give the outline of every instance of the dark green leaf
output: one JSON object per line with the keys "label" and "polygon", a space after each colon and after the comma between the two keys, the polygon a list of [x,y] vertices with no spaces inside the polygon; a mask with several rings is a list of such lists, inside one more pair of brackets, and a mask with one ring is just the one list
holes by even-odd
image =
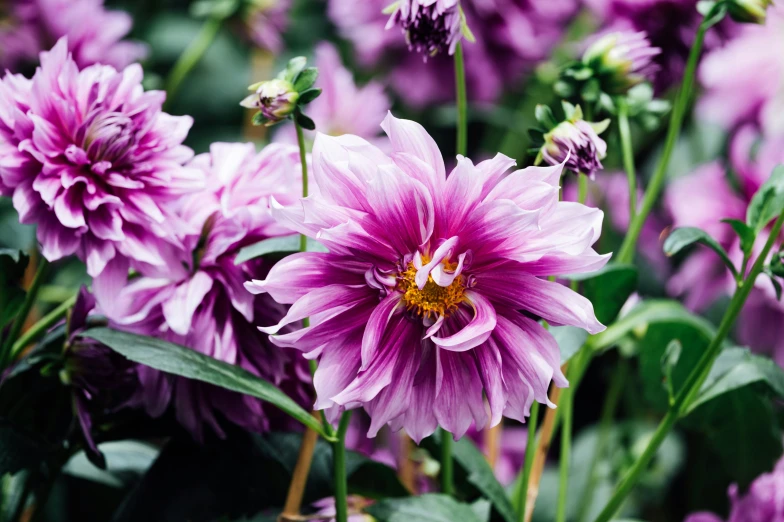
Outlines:
{"label": "dark green leaf", "polygon": [[598,272],[591,274],[586,274],[587,278],[581,278],[585,296],[592,302],[597,319],[605,325],[612,323],[631,294],[636,290],[638,277],[637,270],[633,265],[614,264],[606,266]]}
{"label": "dark green leaf", "polygon": [[324,432],[321,423],[289,397],[271,383],[256,376],[239,367],[226,363],[184,347],[157,339],[104,328],[93,328],[84,332],[84,336],[101,342],[131,360],[164,372],[204,382],[261,399],[275,405],[293,418],[328,438]]}
{"label": "dark green leaf", "polygon": [[311,88],[315,82],[318,76],[318,69],[314,67],[309,67],[302,70],[297,76],[294,82],[294,89],[299,93],[307,90]]}
{"label": "dark green leaf", "polygon": [[[294,234],[292,235],[266,239],[246,247],[240,250],[235,259],[235,264],[239,265],[251,259],[259,257],[266,254],[279,253],[288,254],[298,252],[300,248],[300,235]],[[312,252],[327,252],[328,250],[319,242],[311,238],[307,238],[307,251]]]}
{"label": "dark green leaf", "polygon": [[673,339],[667,346],[661,360],[661,370],[665,380],[665,387],[667,390],[670,404],[672,404],[675,396],[673,388],[672,377],[673,368],[677,365],[682,349],[682,345],[678,339]]}
{"label": "dark green leaf", "polygon": [[477,488],[491,503],[506,522],[516,522],[515,513],[503,487],[496,478],[485,457],[468,438],[465,437],[453,444],[453,458],[467,473],[467,480]]}
{"label": "dark green leaf", "polygon": [[779,397],[784,397],[784,370],[769,358],[752,354],[747,348],[732,347],[724,349],[715,362],[707,378],[695,400],[688,407],[686,414],[721,395],[750,385],[759,384],[765,385]]}
{"label": "dark green leaf", "polygon": [[558,344],[561,356],[561,364],[563,364],[571,358],[583,345],[588,338],[588,334],[584,329],[571,326],[560,326],[558,327],[550,327],[550,331]]}
{"label": "dark green leaf", "polygon": [[252,122],[252,124],[256,126],[260,126],[265,125],[269,120],[260,112],[258,112],[253,115]]}
{"label": "dark green leaf", "polygon": [[773,171],[770,177],[760,188],[754,196],[748,208],[746,217],[747,225],[757,233],[763,229],[768,223],[779,215],[784,209],[784,165],[778,165]]}
{"label": "dark green leaf", "polygon": [[558,123],[552,111],[548,105],[538,104],[535,109],[535,117],[538,122],[543,125],[543,127],[549,131],[553,128],[558,125]]}
{"label": "dark green leaf", "polygon": [[399,499],[385,499],[367,508],[366,511],[379,522],[482,522],[472,509],[470,505],[459,502],[451,497],[443,494],[427,494],[422,496]]}
{"label": "dark green leaf", "polygon": [[740,239],[741,248],[744,253],[749,254],[752,250],[756,235],[753,229],[740,220],[732,219],[724,219],[722,222],[729,224]]}
{"label": "dark green leaf", "polygon": [[91,463],[84,452],[79,452],[70,459],[63,468],[63,472],[73,476],[99,483],[115,488],[125,488],[145,474],[159,454],[159,449],[147,443],[131,440],[122,441],[108,442],[101,444],[99,448],[105,459],[107,469],[100,469]]}
{"label": "dark green leaf", "polygon": [[705,22],[707,27],[710,27],[720,22],[725,16],[727,12],[727,2],[721,1],[723,2],[717,2],[707,10],[707,14],[705,14]]}
{"label": "dark green leaf", "polygon": [[706,232],[696,227],[683,227],[674,229],[666,239],[663,246],[664,252],[669,256],[676,254],[686,247],[696,243],[702,244],[710,248],[717,253],[726,266],[730,269],[734,276],[737,276],[737,269],[722,246]]}
{"label": "dark green leaf", "polygon": [[314,100],[322,93],[322,89],[318,88],[310,89],[301,92],[298,101],[299,105],[305,105],[312,102]]}
{"label": "dark green leaf", "polygon": [[315,130],[316,126],[314,121],[310,118],[301,112],[297,112],[295,115],[296,121],[303,129],[310,130]]}

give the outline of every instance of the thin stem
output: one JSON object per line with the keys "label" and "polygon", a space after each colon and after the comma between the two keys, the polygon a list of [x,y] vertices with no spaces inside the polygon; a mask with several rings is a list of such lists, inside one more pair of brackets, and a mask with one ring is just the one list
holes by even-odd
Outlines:
{"label": "thin stem", "polygon": [[78,295],[73,295],[50,312],[38,321],[24,333],[19,338],[13,345],[10,352],[12,361],[16,359],[24,348],[37,339],[49,329],[60,321],[74,305]]}
{"label": "thin stem", "polygon": [[333,443],[334,476],[335,488],[336,522],[347,522],[348,518],[347,490],[346,452],[345,443],[345,439],[351,416],[352,411],[345,411],[342,416],[339,425],[337,435],[338,440]]}
{"label": "thin stem", "polygon": [[[304,433],[290,483],[282,514],[282,518],[292,518],[299,515],[309,472],[314,452],[318,437],[318,435],[313,429],[307,429]],[[313,416],[319,415],[316,411]]]}
{"label": "thin stem", "polygon": [[633,220],[637,213],[637,198],[636,175],[634,160],[634,154],[628,116],[628,104],[626,98],[620,96],[617,100],[618,110],[618,120],[624,168],[626,172],[628,181],[629,201],[629,219]]}
{"label": "thin stem", "polygon": [[595,479],[596,467],[609,441],[614,416],[625,384],[628,371],[628,362],[623,357],[614,371],[602,410],[596,443],[589,467],[587,483],[578,505],[580,516],[579,520],[587,520],[593,500],[593,493],[595,485]]}
{"label": "thin stem", "polygon": [[23,327],[32,308],[48,267],[48,262],[41,256],[37,270],[23,302],[16,316],[6,339],[2,346],[2,350],[0,353],[0,371],[4,369],[9,360],[12,355],[12,348],[20,335]]}
{"label": "thin stem", "polygon": [[571,451],[573,396],[570,388],[565,391],[561,406],[563,410],[563,423],[561,435],[561,452],[559,464],[559,485],[557,506],[556,513],[556,522],[566,522],[567,495],[569,474],[569,469],[571,458]]}
{"label": "thin stem", "polygon": [[[539,436],[526,494],[526,501],[524,513],[524,522],[531,522],[536,500],[538,496],[539,486],[544,468],[547,454],[554,434],[556,421],[556,412],[561,410],[559,408],[546,410]],[[549,401],[559,406],[561,402],[560,398],[563,388],[553,387],[549,395]]]}
{"label": "thin stem", "polygon": [[[308,171],[306,157],[306,151],[303,131],[300,125],[295,121],[294,121],[299,149],[302,175],[302,197],[305,198],[308,196]],[[307,252],[307,239],[305,235],[301,233],[300,238],[300,252]]]}
{"label": "thin stem", "polygon": [[465,155],[467,150],[467,102],[464,60],[462,42],[458,42],[456,48],[454,56],[457,105],[458,116],[457,133],[457,154]]}
{"label": "thin stem", "polygon": [[536,430],[540,406],[539,402],[534,401],[532,405],[530,415],[528,421],[528,432],[523,470],[522,481],[517,492],[516,503],[516,509],[519,522],[524,522],[525,516],[529,482],[534,461],[536,445]]}
{"label": "thin stem", "polygon": [[167,95],[166,101],[164,106],[168,107],[176,95],[184,79],[198,63],[202,58],[214,40],[220,28],[221,20],[214,18],[209,18],[204,23],[199,33],[196,37],[186,48],[182,53],[173,67],[165,83],[165,88]]}
{"label": "thin stem", "polygon": [[451,433],[448,432],[442,428],[441,431],[441,487],[442,493],[449,495],[454,495],[454,490],[453,462],[452,455],[452,447],[453,441]]}
{"label": "thin stem", "polygon": [[663,152],[653,176],[645,192],[639,211],[631,221],[617,258],[619,263],[628,263],[632,261],[637,241],[647,217],[651,211],[662,189],[671,157],[681,129],[694,82],[695,71],[709,24],[704,19],[698,29],[694,43],[691,49],[686,68],[682,85],[675,102],[671,116]]}
{"label": "thin stem", "polygon": [[717,333],[692,371],[650,440],[645,450],[620,482],[610,500],[594,522],[608,522],[613,518],[662,443],[670,432],[681,415],[685,412],[706,379],[715,360],[721,351],[723,342],[733,325],[754,285],[756,278],[761,272],[770,251],[778,236],[784,222],[784,211],[774,224],[769,237],[762,251],[752,267],[749,275],[737,289],[721,322]]}

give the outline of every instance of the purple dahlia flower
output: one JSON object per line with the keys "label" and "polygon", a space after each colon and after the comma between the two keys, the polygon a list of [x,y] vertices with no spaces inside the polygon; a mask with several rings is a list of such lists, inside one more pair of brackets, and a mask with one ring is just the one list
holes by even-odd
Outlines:
{"label": "purple dahlia flower", "polygon": [[[744,495],[740,495],[738,486],[735,484],[731,485],[728,492],[732,506],[727,522],[778,522],[784,519],[784,460],[780,460],[771,472],[763,474],[756,478]],[[685,522],[723,522],[721,518],[710,513],[695,513],[686,518]]]}
{"label": "purple dahlia flower", "polygon": [[[652,46],[662,51],[652,59],[659,68],[653,84],[658,94],[679,83],[682,78],[689,52],[702,17],[697,10],[698,0],[586,0],[586,4],[601,20],[609,31],[624,31],[645,32]],[[709,31],[705,40],[705,49],[716,48],[729,38],[735,29],[734,24],[730,22],[720,24]]]}
{"label": "purple dahlia flower", "polygon": [[422,54],[425,61],[428,57],[447,51],[449,55],[454,54],[456,46],[461,37],[461,20],[458,0],[401,0],[387,23],[387,30],[398,25],[402,30],[410,50]]}
{"label": "purple dahlia flower", "polygon": [[601,35],[588,47],[581,61],[608,79],[603,84],[610,94],[621,94],[626,92],[632,87],[644,81],[652,81],[659,67],[651,60],[662,51],[658,48],[651,46],[645,32],[619,31]]}
{"label": "purple dahlia flower", "polygon": [[291,6],[291,0],[252,0],[249,6],[243,14],[245,28],[244,31],[255,45],[262,49],[275,53],[279,53],[283,47],[282,34],[285,30],[288,22],[288,17]]}
{"label": "purple dahlia flower", "polygon": [[142,43],[120,40],[131,31],[132,19],[127,13],[119,11],[106,11],[103,0],[7,0],[5,7],[8,16],[0,29],[0,69],[9,69],[13,71],[26,62],[34,62],[41,51],[46,50],[62,37],[68,37],[68,47],[77,65],[81,68],[98,63],[121,69],[145,57],[148,49]]}
{"label": "purple dahlia flower", "polygon": [[418,442],[440,425],[460,438],[474,421],[478,428],[499,423],[503,415],[523,422],[534,400],[549,404],[547,390],[551,380],[560,387],[568,384],[560,369],[559,349],[551,335],[532,316],[557,324],[576,325],[594,333],[603,330],[588,299],[544,277],[554,274],[590,272],[604,265],[609,257],[596,254],[591,247],[599,235],[603,212],[582,205],[557,201],[562,165],[506,172],[516,162],[502,155],[476,165],[462,155],[448,178],[438,146],[419,124],[389,116],[381,123],[391,142],[390,156],[356,136],[331,137],[318,134],[313,149],[313,172],[321,194],[303,199],[301,209],[272,206],[282,223],[322,242],[330,253],[307,252],[289,256],[274,266],[265,280],[248,282],[249,291],[269,294],[278,302],[292,305],[286,317],[274,326],[260,328],[273,335],[289,324],[310,316],[311,327],[270,337],[277,346],[296,348],[320,362],[314,382],[317,394],[316,408],[335,410],[363,406],[371,416],[370,437],[388,422],[396,429],[403,427]]}
{"label": "purple dahlia flower", "polygon": [[[467,23],[476,38],[476,42],[464,45],[468,96],[475,101],[491,102],[497,99],[505,87],[518,85],[523,76],[548,55],[561,37],[570,18],[578,11],[578,0],[461,0],[460,5],[464,12]],[[387,0],[328,0],[328,14],[339,30],[340,34],[353,42],[361,66],[391,70],[390,85],[407,103],[420,107],[436,102],[449,102],[455,98],[453,80],[443,81],[453,76],[453,60],[445,51],[424,63],[419,55],[409,52],[406,41],[397,30],[384,30],[389,18],[382,11],[391,3]],[[441,0],[437,4],[446,5],[453,3]],[[428,3],[418,0],[419,4]]]}
{"label": "purple dahlia flower", "polygon": [[699,77],[705,91],[699,102],[698,109],[700,116],[709,121],[717,122],[729,128],[746,123],[758,124],[765,134],[772,136],[784,136],[784,120],[780,116],[784,110],[784,55],[781,51],[784,47],[784,5],[780,3],[771,8],[766,25],[762,26],[748,25],[742,27],[737,37],[723,47],[708,54],[700,66]]}
{"label": "purple dahlia flower", "polygon": [[[253,296],[242,287],[247,278],[265,274],[264,261],[252,260],[236,266],[235,257],[240,249],[264,239],[291,233],[272,218],[269,208],[271,197],[282,203],[294,203],[299,192],[299,156],[296,147],[270,145],[257,155],[253,144],[214,143],[208,153],[195,157],[189,166],[205,172],[208,188],[183,200],[179,216],[198,232],[185,236],[177,261],[170,264],[167,272],[143,273],[110,299],[98,299],[115,327],[177,343],[218,359],[239,366],[280,386],[304,405],[310,402],[304,383],[310,380],[307,367],[302,360],[276,348],[253,325],[280,320],[286,310],[267,296]],[[274,411],[257,399],[182,378],[175,378],[141,366],[138,371],[142,386],[138,398],[152,416],[160,415],[173,403],[179,421],[201,441],[205,424],[221,437],[220,416],[249,430],[262,431],[269,428]]]}
{"label": "purple dahlia flower", "polygon": [[51,261],[75,254],[87,263],[87,272],[95,278],[94,291],[112,293],[113,286],[124,283],[130,259],[134,267],[148,265],[164,268],[173,262],[173,251],[178,244],[177,235],[189,231],[188,225],[173,214],[169,207],[174,200],[200,187],[204,180],[200,171],[182,165],[192,157],[192,151],[182,144],[193,121],[189,116],[175,117],[160,111],[166,93],[159,91],[144,92],[141,85],[142,68],[134,64],[119,72],[110,66],[94,65],[80,70],[69,53],[66,39],[61,39],[52,50],[41,54],[41,66],[30,81],[11,73],[0,81],[0,178],[3,192],[11,196],[21,222],[35,224],[43,256]]}
{"label": "purple dahlia flower", "polygon": [[609,119],[596,123],[586,121],[582,119],[582,112],[579,106],[575,110],[573,116],[559,124],[544,135],[544,143],[540,150],[541,159],[551,165],[565,164],[565,167],[577,174],[583,174],[593,179],[597,171],[603,168],[601,161],[606,156],[607,146],[605,141],[598,136],[609,126]]}

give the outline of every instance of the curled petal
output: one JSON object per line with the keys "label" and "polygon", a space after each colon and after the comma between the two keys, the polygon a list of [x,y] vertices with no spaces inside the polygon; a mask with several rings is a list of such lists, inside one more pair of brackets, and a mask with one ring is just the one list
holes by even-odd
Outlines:
{"label": "curled petal", "polygon": [[474,291],[469,290],[465,292],[467,302],[474,310],[474,316],[471,321],[456,333],[445,338],[431,337],[432,342],[439,347],[449,351],[461,352],[469,350],[481,344],[487,340],[496,325],[496,314],[493,305],[482,295]]}

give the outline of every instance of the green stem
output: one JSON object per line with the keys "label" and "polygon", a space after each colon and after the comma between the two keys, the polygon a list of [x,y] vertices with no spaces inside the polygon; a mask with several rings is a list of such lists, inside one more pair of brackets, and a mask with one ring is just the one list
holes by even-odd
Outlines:
{"label": "green stem", "polygon": [[334,474],[335,490],[336,522],[347,522],[348,518],[348,508],[347,497],[348,493],[347,486],[346,455],[345,440],[346,434],[351,418],[351,411],[347,411],[342,414],[337,433],[337,441],[333,443]]}
{"label": "green stem", "polygon": [[579,378],[583,372],[582,366],[587,356],[587,349],[582,348],[570,363],[567,377],[570,383],[570,387],[563,390],[559,407],[562,416],[561,449],[559,464],[559,487],[555,522],[565,522],[567,515],[567,499],[569,476],[569,471],[571,460],[571,448],[574,394],[576,390]]}
{"label": "green stem", "polygon": [[522,479],[517,492],[516,502],[516,506],[519,522],[524,522],[527,502],[528,488],[532,468],[536,451],[536,433],[540,404],[535,400],[532,405],[530,415],[528,421],[528,433]]}
{"label": "green stem", "polygon": [[596,466],[604,452],[610,436],[614,416],[625,384],[628,371],[628,362],[622,358],[619,362],[611,381],[602,410],[596,443],[589,467],[587,483],[579,503],[580,520],[587,520],[593,500],[593,494],[595,483]]}
{"label": "green stem", "polygon": [[23,334],[19,338],[11,347],[11,360],[15,360],[26,346],[37,339],[49,329],[60,321],[74,305],[78,295],[73,295],[42,318]]}
{"label": "green stem", "polygon": [[2,346],[2,350],[0,353],[0,371],[4,370],[12,355],[12,348],[20,335],[29,313],[32,308],[48,267],[48,263],[45,258],[40,257],[39,265],[23,302],[13,322],[7,337]]}
{"label": "green stem", "polygon": [[221,26],[221,20],[214,18],[210,18],[205,21],[200,31],[196,37],[186,48],[182,53],[173,67],[165,83],[165,88],[167,95],[164,107],[168,107],[176,95],[184,79],[198,63],[202,58],[214,40]]}
{"label": "green stem", "polygon": [[584,204],[587,198],[588,181],[588,177],[583,174],[578,174],[578,203]]}
{"label": "green stem", "polygon": [[630,221],[634,219],[637,213],[637,198],[636,175],[634,160],[634,155],[631,135],[628,116],[628,104],[626,98],[620,96],[617,100],[618,108],[618,120],[622,151],[624,168],[626,172],[628,181],[629,201],[629,217]]}
{"label": "green stem", "polygon": [[761,272],[771,248],[777,239],[784,223],[784,211],[774,224],[767,242],[751,269],[749,275],[737,289],[721,322],[717,333],[692,371],[650,440],[646,448],[618,485],[612,497],[594,522],[609,522],[614,516],[661,445],[680,417],[687,409],[705,381],[715,360],[721,351],[723,342],[729,333],[733,325],[754,285],[756,278]]}
{"label": "green stem", "polygon": [[442,493],[449,495],[454,495],[454,490],[453,462],[452,453],[452,445],[453,443],[452,434],[441,428],[441,487]]}
{"label": "green stem", "polygon": [[464,58],[463,53],[462,42],[458,42],[456,48],[454,56],[457,105],[458,116],[457,135],[457,154],[466,156],[467,150],[467,102],[465,76]]}
{"label": "green stem", "polygon": [[[295,121],[294,121],[299,149],[302,175],[302,197],[305,198],[308,196],[308,170],[306,158],[306,151],[303,131],[300,125]],[[304,234],[300,234],[300,252],[307,252],[307,238]]]}
{"label": "green stem", "polygon": [[619,263],[628,263],[632,261],[637,241],[647,217],[651,211],[663,187],[670,160],[682,126],[694,81],[695,71],[709,24],[705,18],[700,25],[690,52],[681,88],[676,98],[670,120],[663,152],[656,169],[645,192],[639,211],[630,222],[629,229],[620,249],[617,258]]}

